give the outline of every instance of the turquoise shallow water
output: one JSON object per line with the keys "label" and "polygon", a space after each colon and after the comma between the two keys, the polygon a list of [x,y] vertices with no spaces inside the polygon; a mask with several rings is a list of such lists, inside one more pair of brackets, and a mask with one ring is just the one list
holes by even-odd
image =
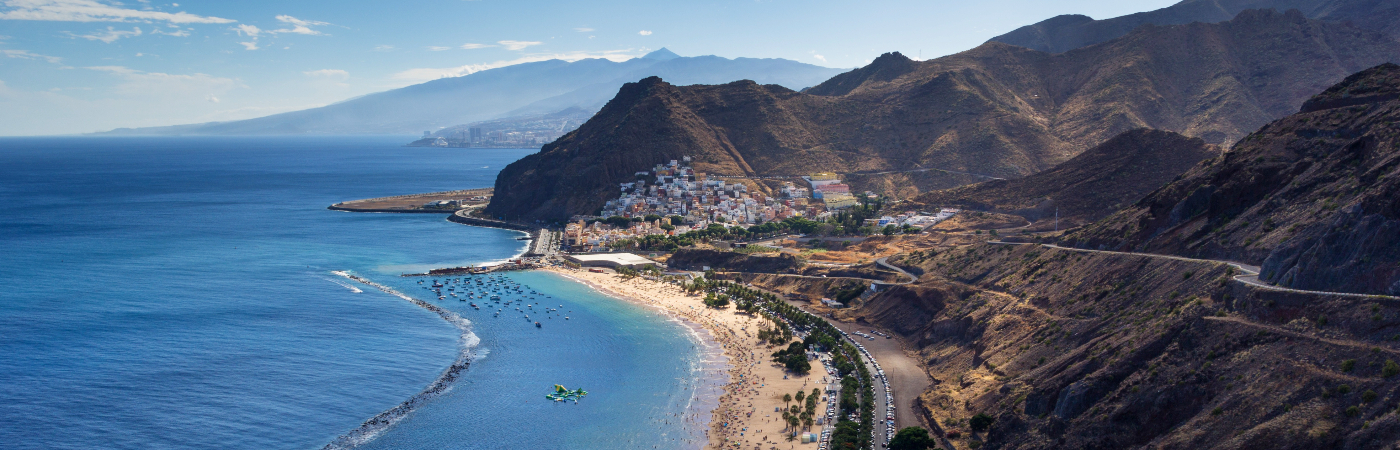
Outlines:
{"label": "turquoise shallow water", "polygon": [[[358,294],[330,270],[349,270],[423,299],[433,298],[398,273],[504,259],[524,249],[515,232],[460,226],[435,215],[341,213],[324,210],[327,204],[350,199],[491,185],[497,170],[531,150],[406,149],[401,138],[0,138],[0,286],[0,437],[3,448],[209,448],[316,449],[415,394],[436,379],[458,354],[460,332],[435,314],[362,285]],[[665,423],[692,407],[693,375],[705,362],[685,328],[652,311],[601,296],[576,284],[544,272],[511,274],[573,310],[569,322],[536,329],[521,318],[492,320],[456,301],[441,302],[472,322],[480,357],[457,384],[363,447],[372,448],[675,448],[696,430]],[[546,404],[542,397],[554,383],[588,389],[591,395],[577,405]]]}

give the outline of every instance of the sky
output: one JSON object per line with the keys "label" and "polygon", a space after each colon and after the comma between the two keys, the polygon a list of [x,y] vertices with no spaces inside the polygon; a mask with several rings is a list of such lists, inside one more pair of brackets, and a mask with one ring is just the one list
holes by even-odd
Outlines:
{"label": "sky", "polygon": [[1177,0],[996,0],[975,2],[935,0],[712,0],[686,1],[430,0],[395,2],[351,0],[238,1],[81,0],[0,0],[0,136],[70,134],[112,129],[235,120],[321,106],[357,96],[518,63],[554,59],[605,58],[622,61],[664,47],[684,56],[782,58],[833,68],[858,68],[885,52],[898,51],[912,58],[930,59],[970,49],[999,34],[1061,14],[1083,14],[1100,19],[1166,7]]}

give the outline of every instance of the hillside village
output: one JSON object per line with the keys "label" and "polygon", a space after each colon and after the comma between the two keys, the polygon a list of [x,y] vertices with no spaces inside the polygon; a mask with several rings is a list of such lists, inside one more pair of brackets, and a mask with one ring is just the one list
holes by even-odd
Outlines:
{"label": "hillside village", "polygon": [[[787,181],[774,196],[751,191],[747,185],[696,172],[689,156],[654,166],[652,170],[636,172],[637,181],[620,183],[621,194],[617,199],[608,201],[598,216],[574,216],[565,229],[566,243],[572,248],[585,251],[607,249],[614,243],[651,235],[680,235],[715,225],[743,228],[793,218],[825,221],[842,211],[862,204],[835,173],[820,173],[800,178],[809,188]],[[867,220],[866,226],[881,228],[892,225],[902,229],[923,229],[953,216],[958,210],[944,209],[934,213],[911,211]],[[620,221],[608,218],[631,219],[624,224]],[[867,200],[876,196],[866,193]]]}

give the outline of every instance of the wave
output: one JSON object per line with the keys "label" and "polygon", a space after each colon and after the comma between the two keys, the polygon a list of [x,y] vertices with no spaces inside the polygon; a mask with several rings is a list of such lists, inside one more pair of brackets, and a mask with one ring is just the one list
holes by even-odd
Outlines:
{"label": "wave", "polygon": [[327,278],[326,280],[346,288],[355,293],[361,293],[364,291],[358,288],[358,287],[332,279]]}
{"label": "wave", "polygon": [[411,413],[417,408],[431,399],[448,391],[472,361],[478,358],[475,349],[480,344],[480,338],[471,331],[471,322],[455,313],[419,299],[408,296],[396,290],[350,273],[346,271],[332,271],[331,273],[375,288],[388,294],[393,295],[437,314],[458,329],[461,333],[458,357],[435,381],[422,391],[396,406],[377,415],[366,421],[359,427],[337,438],[325,446],[322,450],[333,450],[350,449],[371,441]]}

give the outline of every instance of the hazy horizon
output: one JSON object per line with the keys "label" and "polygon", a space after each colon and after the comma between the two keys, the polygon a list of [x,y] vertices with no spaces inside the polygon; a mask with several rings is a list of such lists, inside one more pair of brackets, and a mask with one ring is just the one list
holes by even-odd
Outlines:
{"label": "hazy horizon", "polygon": [[96,0],[0,0],[0,55],[0,100],[6,112],[0,119],[0,136],[74,134],[128,127],[150,127],[245,119],[320,106],[435,79],[531,61],[600,58],[622,61],[665,47],[683,56],[715,55],[730,58],[782,58],[825,67],[848,68],[862,66],[883,52],[900,51],[912,58],[928,59],[969,49],[996,35],[1061,14],[1083,14],[1102,19],[1169,6],[1175,1],[1117,2],[1086,0],[1050,4],[1020,0],[976,4],[894,1],[856,6],[838,3],[723,2],[699,6],[616,1],[603,6],[550,2],[517,2],[440,0],[413,8],[365,2],[301,2],[291,5],[269,2],[120,3]]}

